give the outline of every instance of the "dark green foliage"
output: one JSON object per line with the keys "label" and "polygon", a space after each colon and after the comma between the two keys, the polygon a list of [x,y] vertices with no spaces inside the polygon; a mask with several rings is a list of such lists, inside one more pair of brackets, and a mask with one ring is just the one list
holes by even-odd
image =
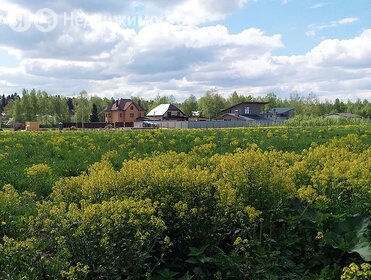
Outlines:
{"label": "dark green foliage", "polygon": [[93,104],[92,107],[92,111],[90,117],[90,122],[99,122],[99,114],[96,104]]}

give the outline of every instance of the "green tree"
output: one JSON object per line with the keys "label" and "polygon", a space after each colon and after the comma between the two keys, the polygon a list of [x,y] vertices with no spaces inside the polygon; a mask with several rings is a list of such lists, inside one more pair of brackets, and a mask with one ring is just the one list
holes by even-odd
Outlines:
{"label": "green tree", "polygon": [[97,107],[98,106],[94,103],[92,106],[92,111],[90,117],[90,122],[99,122],[99,115]]}
{"label": "green tree", "polygon": [[339,113],[344,113],[346,110],[346,105],[341,101],[337,98],[335,100],[334,107],[336,112]]}
{"label": "green tree", "polygon": [[50,98],[51,112],[53,112],[52,116],[53,115],[55,123],[53,124],[56,124],[60,122],[64,122],[69,120],[69,115],[66,98],[59,96],[52,96]]}
{"label": "green tree", "polygon": [[14,122],[20,122],[24,121],[23,112],[22,103],[21,99],[16,99],[15,101],[14,99],[13,108],[12,106],[13,112],[13,116]]}
{"label": "green tree", "polygon": [[268,103],[265,108],[266,112],[267,111],[273,108],[280,107],[284,107],[283,104],[282,100],[280,98],[279,99],[275,93],[269,93],[264,97],[264,101]]}
{"label": "green tree", "polygon": [[252,96],[249,96],[239,95],[235,90],[228,98],[226,101],[228,103],[225,105],[229,106],[233,106],[242,102],[246,102],[251,101],[253,100]]}
{"label": "green tree", "polygon": [[90,111],[89,108],[90,108],[88,96],[87,92],[84,90],[82,91],[81,91],[78,98],[75,98],[75,105],[74,103],[75,109],[75,121],[83,123],[89,120],[90,115]]}
{"label": "green tree", "polygon": [[21,101],[22,103],[22,115],[24,116],[24,120],[27,121],[36,121],[37,119],[37,117],[35,113],[31,99],[31,97],[27,90],[23,90],[22,95]]}
{"label": "green tree", "polygon": [[37,95],[39,106],[39,115],[40,113],[39,120],[40,122],[45,125],[50,125],[53,120],[52,119],[50,116],[51,116],[52,110],[50,104],[50,99],[48,95],[45,91],[38,91]]}
{"label": "green tree", "polygon": [[198,107],[202,114],[202,116],[206,117],[210,119],[219,115],[224,108],[226,108],[227,103],[225,99],[219,94],[217,90],[210,90],[206,92],[205,96],[201,97],[198,101]]}
{"label": "green tree", "polygon": [[132,99],[132,101],[136,103],[147,113],[149,112],[150,108],[154,108],[153,105],[154,101],[150,101],[140,97],[136,97],[134,96],[130,98]]}
{"label": "green tree", "polygon": [[107,98],[101,98],[96,96],[92,96],[89,101],[90,103],[90,108],[92,108],[94,103],[96,105],[98,114],[98,122],[104,122],[105,120],[105,114],[104,110],[107,105],[111,104],[111,100]]}
{"label": "green tree", "polygon": [[180,108],[186,115],[187,116],[192,116],[192,112],[197,111],[198,109],[198,105],[196,97],[194,95],[190,95],[180,106]]}
{"label": "green tree", "polygon": [[0,101],[0,112],[4,112],[3,111],[7,104],[6,99],[4,94],[3,94]]}
{"label": "green tree", "polygon": [[174,96],[173,95],[167,96],[161,96],[158,94],[155,99],[151,103],[149,108],[150,110],[158,106],[158,105],[165,104],[172,104],[176,103],[176,100]]}
{"label": "green tree", "polygon": [[35,89],[32,89],[29,95],[30,103],[30,108],[33,122],[34,121],[36,121],[38,116],[40,112],[39,108],[39,104],[36,91]]}

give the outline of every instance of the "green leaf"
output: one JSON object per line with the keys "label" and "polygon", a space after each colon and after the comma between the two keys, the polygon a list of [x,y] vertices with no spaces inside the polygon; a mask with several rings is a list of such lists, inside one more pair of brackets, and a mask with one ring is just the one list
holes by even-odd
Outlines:
{"label": "green leaf", "polygon": [[180,280],[190,280],[194,277],[190,275],[188,271],[184,276],[179,279]]}
{"label": "green leaf", "polygon": [[170,270],[166,268],[167,269],[164,269],[160,271],[159,272],[159,276],[163,277],[161,278],[164,279],[173,279],[177,274],[178,276],[178,273],[173,271],[170,271]]}
{"label": "green leaf", "polygon": [[325,243],[334,247],[340,249],[349,253],[357,253],[366,261],[371,261],[371,236],[369,228],[370,224],[370,218],[366,218],[359,215],[355,215],[353,216],[349,216],[344,220],[340,222],[335,225],[333,230],[326,233],[325,236]]}
{"label": "green leaf", "polygon": [[190,247],[190,253],[187,255],[190,257],[198,257],[204,254],[206,250],[209,246],[210,245],[205,245],[199,248],[194,247]]}
{"label": "green leaf", "polygon": [[194,264],[199,264],[199,261],[197,259],[193,258],[190,258],[186,260],[187,263]]}

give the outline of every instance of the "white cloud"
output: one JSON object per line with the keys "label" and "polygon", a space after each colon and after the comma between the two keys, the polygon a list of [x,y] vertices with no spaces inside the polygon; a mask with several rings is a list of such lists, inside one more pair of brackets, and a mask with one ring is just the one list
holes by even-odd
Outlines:
{"label": "white cloud", "polygon": [[308,30],[306,33],[306,34],[308,37],[312,37],[316,35],[317,31],[331,28],[335,28],[342,25],[346,25],[354,23],[358,21],[359,19],[360,18],[352,17],[347,17],[336,21],[332,21],[327,23],[315,24],[311,24],[308,26]]}
{"label": "white cloud", "polygon": [[337,24],[340,25],[350,24],[355,22],[359,20],[358,18],[352,17],[346,17],[348,18],[344,18],[338,21]]}
{"label": "white cloud", "polygon": [[228,15],[244,7],[249,0],[187,0],[188,1],[183,1],[174,7],[171,7],[165,11],[165,15],[168,21],[173,23],[192,24],[198,24],[209,21],[215,21],[223,19]]}
{"label": "white cloud", "polygon": [[[159,15],[174,19],[171,21],[147,23],[137,29],[126,27],[108,16],[102,21],[103,13],[97,13],[95,7],[86,7],[90,1],[80,1],[75,5],[70,1],[33,1],[17,0],[12,4],[0,7],[6,12],[0,14],[0,18],[11,20],[10,5],[25,3],[24,12],[29,13],[47,3],[55,6],[56,10],[61,11],[67,7],[80,9],[74,11],[86,25],[67,25],[59,24],[54,32],[44,34],[33,28],[24,33],[13,32],[5,25],[0,25],[0,45],[20,61],[19,67],[15,68],[0,67],[0,90],[10,93],[23,88],[36,88],[59,94],[71,95],[85,89],[91,93],[101,96],[127,97],[134,95],[151,98],[157,94],[174,94],[180,101],[192,93],[198,96],[210,88],[217,87],[222,93],[227,94],[234,90],[249,94],[259,95],[274,91],[283,96],[288,96],[292,91],[307,92],[314,92],[320,96],[329,97],[369,97],[371,85],[371,30],[366,30],[357,37],[346,40],[324,40],[306,54],[294,56],[274,56],[274,51],[283,47],[282,36],[278,34],[267,34],[256,28],[249,28],[234,34],[221,24],[205,26],[198,25],[199,23],[220,19],[246,5],[249,1],[240,0],[222,1],[181,0],[170,2],[164,0],[143,2],[145,11],[154,13],[161,7]],[[357,18],[348,17],[332,22],[310,26],[306,34],[313,37],[321,30],[355,22]],[[127,3],[119,9],[129,11],[133,7]]]}
{"label": "white cloud", "polygon": [[81,0],[77,1],[73,0],[60,1],[46,0],[36,0],[32,1],[24,0],[3,0],[7,4],[11,4],[20,8],[24,8],[30,11],[35,12],[40,9],[45,8],[51,9],[60,14],[67,13],[75,10],[79,10],[91,14],[111,14],[133,16],[139,13],[144,13],[149,16],[155,16],[159,18],[166,17],[167,21],[174,23],[196,24],[223,19],[228,15],[242,8],[249,2],[254,2],[258,0],[175,0],[171,1],[163,0],[132,0],[126,1],[108,0],[104,1],[98,0]]}
{"label": "white cloud", "polygon": [[315,37],[316,35],[316,31],[314,30],[309,30],[305,32],[306,36],[309,37]]}
{"label": "white cloud", "polygon": [[307,56],[312,62],[318,65],[329,66],[349,67],[364,68],[371,68],[371,29],[368,30],[365,30],[362,34],[352,39],[346,40],[342,40],[334,39],[326,40],[322,42],[308,53]]}
{"label": "white cloud", "polygon": [[317,9],[325,7],[329,5],[329,3],[327,2],[321,2],[323,3],[318,3],[313,5],[308,8],[312,9]]}

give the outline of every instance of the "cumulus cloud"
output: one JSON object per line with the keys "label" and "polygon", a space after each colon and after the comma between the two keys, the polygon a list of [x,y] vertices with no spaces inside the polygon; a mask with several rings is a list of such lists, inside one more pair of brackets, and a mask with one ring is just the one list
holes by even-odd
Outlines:
{"label": "cumulus cloud", "polygon": [[108,12],[112,13],[123,12],[128,10],[133,6],[134,1],[127,1],[107,0],[103,1],[97,0],[78,0],[80,1],[72,0],[57,1],[51,0],[35,0],[31,1],[25,0],[2,0],[6,3],[10,3],[27,9],[33,12],[43,8],[48,8],[52,9],[57,12],[65,12],[70,11],[76,9],[80,9],[89,12]]}
{"label": "cumulus cloud", "polygon": [[[228,94],[235,89],[246,94],[260,95],[273,91],[287,97],[292,91],[313,92],[321,96],[354,97],[366,98],[371,84],[371,30],[366,30],[354,38],[346,40],[331,39],[323,41],[305,54],[293,56],[275,56],[274,51],[284,47],[282,34],[266,34],[262,29],[248,28],[238,33],[231,33],[226,26],[219,24],[204,26],[199,23],[221,19],[252,1],[239,0],[221,1],[208,0],[146,1],[127,1],[119,7],[107,5],[106,10],[99,8],[100,1],[32,1],[16,0],[1,7],[0,18],[6,24],[0,24],[0,45],[19,59],[20,65],[15,68],[0,67],[0,91],[13,92],[23,87],[28,88],[33,87],[54,93],[72,95],[84,89],[95,95],[111,97],[128,97],[133,95],[151,98],[157,94],[172,94],[181,100],[192,94],[199,96],[209,89],[216,87],[223,93]],[[25,32],[18,33],[9,28],[15,11],[21,11],[32,16],[33,11],[45,6],[47,4],[58,12],[58,24],[54,32],[42,33],[34,26]],[[124,26],[117,18],[104,16],[111,8],[121,12],[130,11],[135,7],[144,13],[158,14],[170,20],[145,23],[139,27]],[[328,23],[310,26],[306,35],[315,36],[317,31],[355,22],[358,19],[349,17]],[[63,10],[72,10],[81,24],[71,24],[71,18],[66,24]]]}
{"label": "cumulus cloud", "polygon": [[371,68],[371,29],[365,30],[362,34],[352,39],[346,40],[332,39],[326,40],[322,42],[317,46],[310,51],[307,55],[308,60],[317,65],[322,66],[326,66],[347,68],[352,67],[361,69],[365,68],[367,69]]}
{"label": "cumulus cloud", "polygon": [[23,0],[3,0],[7,3],[14,5],[18,7],[22,7],[34,12],[40,9],[47,8],[51,9],[57,13],[63,13],[75,10],[80,10],[84,12],[98,14],[107,13],[112,14],[133,15],[139,13],[144,13],[148,15],[160,17],[166,17],[167,21],[175,23],[197,24],[209,21],[219,20],[224,18],[228,15],[244,7],[248,1],[253,2],[258,0],[175,0],[171,1],[163,0],[146,0],[126,1],[108,0],[104,1],[98,0],[81,0],[77,1],[73,0],[58,1],[48,0],[37,0],[33,1]]}
{"label": "cumulus cloud", "polygon": [[180,2],[177,6],[165,10],[165,16],[169,22],[175,23],[192,24],[198,24],[209,21],[215,21],[223,19],[228,15],[244,7],[249,0],[221,0],[217,1],[213,0],[188,0]]}

